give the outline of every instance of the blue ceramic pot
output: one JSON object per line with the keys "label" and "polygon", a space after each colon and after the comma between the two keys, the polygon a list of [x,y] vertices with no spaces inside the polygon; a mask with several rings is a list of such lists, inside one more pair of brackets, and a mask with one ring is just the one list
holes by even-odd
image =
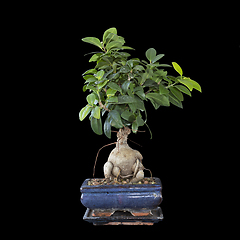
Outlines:
{"label": "blue ceramic pot", "polygon": [[129,209],[153,209],[157,208],[160,204],[162,200],[162,186],[161,182],[159,178],[154,178],[155,184],[128,184],[120,185],[122,184],[112,185],[98,185],[96,186],[88,185],[88,181],[91,179],[86,179],[83,183],[80,189],[81,193],[81,201],[83,205],[87,208],[92,209],[114,209],[118,210]]}

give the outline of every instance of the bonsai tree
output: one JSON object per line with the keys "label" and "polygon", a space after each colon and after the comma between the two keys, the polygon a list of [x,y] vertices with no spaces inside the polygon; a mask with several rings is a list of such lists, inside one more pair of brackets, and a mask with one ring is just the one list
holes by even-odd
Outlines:
{"label": "bonsai tree", "polygon": [[[138,182],[144,178],[142,159],[142,155],[128,146],[127,141],[128,135],[132,132],[137,134],[139,127],[146,125],[150,133],[152,139],[152,134],[147,124],[147,113],[144,101],[150,101],[156,110],[161,106],[169,107],[172,104],[183,109],[182,103],[184,99],[183,94],[191,95],[192,90],[195,89],[201,92],[201,87],[197,82],[188,77],[183,76],[183,72],[180,66],[176,62],[172,62],[172,66],[167,64],[163,64],[159,62],[165,54],[158,54],[154,48],[151,48],[146,51],[146,60],[141,60],[137,58],[130,58],[131,55],[124,50],[135,50],[132,48],[124,45],[125,41],[123,37],[119,36],[116,28],[110,28],[104,32],[102,41],[94,37],[86,37],[81,40],[94,45],[102,51],[93,52],[89,62],[95,62],[96,66],[83,73],[84,82],[83,92],[91,92],[86,96],[87,104],[80,110],[79,117],[81,121],[90,114],[89,118],[92,130],[99,135],[105,134],[110,140],[113,127],[118,130],[116,146],[113,150],[104,166],[104,174],[106,179],[110,181],[114,178],[122,178],[132,182]],[[173,66],[179,76],[170,76],[164,68]]]}

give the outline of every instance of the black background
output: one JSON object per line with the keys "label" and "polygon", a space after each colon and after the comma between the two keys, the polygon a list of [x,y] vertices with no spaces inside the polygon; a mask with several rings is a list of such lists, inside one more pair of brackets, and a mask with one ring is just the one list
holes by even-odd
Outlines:
{"label": "black background", "polygon": [[[60,124],[57,128],[58,155],[61,160],[57,165],[55,185],[61,185],[61,189],[58,194],[62,200],[59,214],[62,218],[61,223],[68,232],[78,237],[83,236],[86,226],[92,229],[87,231],[93,237],[98,237],[100,232],[107,232],[108,227],[94,227],[82,219],[86,209],[79,201],[80,195],[79,189],[84,179],[92,177],[92,171],[96,155],[99,148],[116,140],[114,132],[110,141],[105,135],[97,136],[91,129],[89,120],[79,121],[78,115],[81,108],[85,106],[87,93],[82,92],[83,82],[82,73],[96,65],[88,62],[90,56],[84,56],[87,52],[98,51],[97,47],[80,41],[85,37],[96,37],[101,39],[105,30],[112,27],[116,27],[119,35],[125,37],[126,45],[135,48],[135,51],[128,51],[134,57],[145,59],[145,53],[148,48],[152,47],[156,49],[158,54],[164,53],[161,63],[170,64],[175,61],[182,67],[184,76],[188,76],[199,83],[202,88],[202,94],[194,89],[191,97],[184,95],[183,110],[174,106],[168,107],[161,107],[156,111],[150,103],[146,103],[148,115],[148,123],[154,136],[151,141],[147,127],[140,127],[146,133],[131,134],[129,138],[143,146],[142,148],[129,141],[131,147],[138,150],[142,153],[144,166],[152,170],[153,175],[161,179],[163,186],[163,201],[161,205],[165,219],[152,227],[122,226],[109,228],[128,229],[129,237],[134,237],[135,232],[141,230],[147,235],[155,229],[158,237],[165,235],[169,238],[177,235],[182,236],[197,236],[204,235],[213,228],[214,222],[219,220],[219,203],[224,198],[219,190],[219,170],[223,167],[219,160],[219,142],[225,130],[219,131],[219,124],[222,124],[222,110],[227,111],[226,102],[215,95],[228,79],[229,74],[228,65],[234,70],[235,60],[239,51],[239,43],[234,36],[236,32],[235,15],[226,21],[225,14],[216,13],[215,9],[201,6],[189,6],[186,11],[180,6],[169,6],[168,11],[159,5],[145,6],[129,6],[125,3],[109,5],[103,3],[98,6],[91,4],[77,7],[73,6],[67,11],[61,11],[54,20],[53,31],[57,30],[58,36],[53,44],[60,59],[59,70],[61,77],[60,88],[53,106],[59,109],[59,116]],[[103,166],[114,146],[110,146],[103,149],[99,155],[96,170],[96,177],[103,177]],[[167,69],[171,74],[176,75],[173,69]],[[118,235],[121,236],[121,230]]]}

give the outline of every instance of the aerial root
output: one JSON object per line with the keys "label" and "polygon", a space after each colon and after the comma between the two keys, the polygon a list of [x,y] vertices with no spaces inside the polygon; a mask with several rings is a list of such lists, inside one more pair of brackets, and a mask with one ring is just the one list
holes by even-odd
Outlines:
{"label": "aerial root", "polygon": [[99,149],[96,157],[94,166],[93,171],[93,179],[95,175],[95,170],[96,164],[98,157],[99,153],[103,148],[111,145],[116,144],[116,142],[112,143],[105,145]]}
{"label": "aerial root", "polygon": [[152,173],[150,169],[148,169],[144,168],[144,170],[148,170],[150,172],[151,176],[151,181],[153,181]]}

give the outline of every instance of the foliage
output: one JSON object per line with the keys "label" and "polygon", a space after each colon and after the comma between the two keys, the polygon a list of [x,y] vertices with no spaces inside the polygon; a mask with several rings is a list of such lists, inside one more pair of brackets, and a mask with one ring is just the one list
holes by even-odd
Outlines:
{"label": "foliage", "polygon": [[[201,88],[199,84],[188,77],[184,77],[182,69],[176,62],[172,62],[173,67],[179,74],[177,77],[171,76],[162,67],[172,67],[167,64],[161,64],[158,62],[165,54],[158,54],[154,48],[151,48],[146,51],[146,57],[149,62],[135,58],[129,59],[130,54],[123,50],[134,50],[132,47],[124,46],[125,42],[123,37],[117,35],[117,28],[110,28],[103,33],[102,43],[98,38],[92,37],[83,38],[82,41],[93,44],[102,50],[99,52],[93,52],[89,62],[96,62],[95,68],[90,69],[83,73],[84,82],[83,92],[90,91],[90,94],[86,97],[87,105],[80,110],[79,117],[81,121],[90,113],[90,120],[92,129],[95,133],[100,135],[104,132],[107,137],[111,139],[111,127],[120,128],[127,126],[135,133],[137,132],[139,127],[147,123],[147,114],[144,102],[149,100],[156,110],[161,106],[170,106],[170,103],[178,107],[182,108],[182,101],[184,100],[183,93],[191,96],[191,91],[195,89],[201,92]],[[105,119],[103,124],[102,120],[103,116]]]}

